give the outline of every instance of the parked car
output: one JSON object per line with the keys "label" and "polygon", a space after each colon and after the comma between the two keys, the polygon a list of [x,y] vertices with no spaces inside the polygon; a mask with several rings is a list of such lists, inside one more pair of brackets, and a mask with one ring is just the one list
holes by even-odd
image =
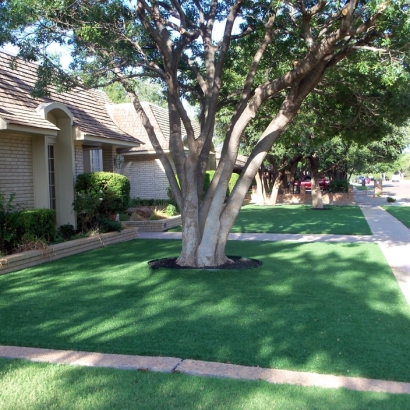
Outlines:
{"label": "parked car", "polygon": [[401,181],[401,177],[400,174],[396,174],[392,175],[391,181],[394,182],[399,182]]}
{"label": "parked car", "polygon": [[[305,187],[305,190],[311,190],[311,178],[313,178],[309,175],[305,175],[302,179],[300,185]],[[329,183],[331,182],[323,177],[319,180],[319,185],[321,189],[321,190],[326,191],[329,189]],[[297,181],[299,180],[295,180],[294,185],[294,187],[297,187],[299,182]]]}
{"label": "parked car", "polygon": [[369,177],[360,176],[355,179],[356,183],[358,183],[362,185],[363,185],[363,179],[365,182],[365,184],[370,184],[371,181]]}

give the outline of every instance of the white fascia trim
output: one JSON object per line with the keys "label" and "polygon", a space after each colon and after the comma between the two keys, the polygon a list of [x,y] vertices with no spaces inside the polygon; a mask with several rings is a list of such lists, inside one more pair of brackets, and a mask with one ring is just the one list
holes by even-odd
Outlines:
{"label": "white fascia trim", "polygon": [[[157,155],[156,151],[155,150],[152,150],[148,151],[139,151],[127,152],[121,154],[125,156],[146,155]],[[168,150],[164,150],[164,154],[170,154],[170,151]]]}
{"label": "white fascia trim", "polygon": [[57,136],[58,131],[54,129],[40,128],[33,127],[7,123],[7,122],[0,118],[0,130],[5,130],[25,133],[36,134],[52,136]]}
{"label": "white fascia trim", "polygon": [[87,134],[86,134],[79,130],[76,130],[75,136],[75,140],[77,141],[92,142],[97,142],[102,144],[106,144],[113,145],[120,147],[136,147],[140,145],[135,143],[108,138],[94,136]]}

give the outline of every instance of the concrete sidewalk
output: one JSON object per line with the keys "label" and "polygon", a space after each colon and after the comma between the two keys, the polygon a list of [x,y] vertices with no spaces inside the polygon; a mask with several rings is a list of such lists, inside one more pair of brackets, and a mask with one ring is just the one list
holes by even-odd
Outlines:
{"label": "concrete sidewalk", "polygon": [[[403,224],[382,208],[381,206],[388,205],[385,198],[373,198],[372,195],[366,195],[366,191],[361,191],[355,190],[355,203],[360,206],[373,234],[372,237],[379,245],[388,263],[392,269],[400,287],[409,305],[410,305],[410,229]],[[402,204],[408,206],[407,201]],[[400,206],[400,204],[395,203],[395,206]]]}

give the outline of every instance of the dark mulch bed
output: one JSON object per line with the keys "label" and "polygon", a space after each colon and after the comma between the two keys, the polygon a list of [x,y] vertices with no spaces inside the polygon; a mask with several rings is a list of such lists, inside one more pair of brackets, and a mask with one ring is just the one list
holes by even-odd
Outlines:
{"label": "dark mulch bed", "polygon": [[153,269],[167,268],[174,269],[192,269],[211,270],[242,269],[249,269],[256,268],[262,265],[262,262],[258,260],[249,258],[245,258],[238,256],[229,256],[227,257],[233,261],[233,263],[227,263],[223,265],[213,267],[197,268],[181,266],[176,263],[177,257],[165,258],[154,260],[148,262],[149,266]]}

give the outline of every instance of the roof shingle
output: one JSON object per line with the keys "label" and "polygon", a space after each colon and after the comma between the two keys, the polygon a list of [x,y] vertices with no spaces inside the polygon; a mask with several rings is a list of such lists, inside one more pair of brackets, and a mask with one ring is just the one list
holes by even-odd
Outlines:
{"label": "roof shingle", "polygon": [[58,93],[55,87],[50,86],[50,96],[39,99],[31,97],[30,92],[33,88],[37,78],[37,65],[17,59],[17,66],[14,71],[10,65],[13,57],[0,51],[0,116],[6,123],[54,130],[58,129],[55,125],[44,119],[36,112],[36,108],[42,103],[57,102],[64,104],[73,114],[73,125],[85,134],[96,137],[100,137],[110,140],[116,140],[133,143],[137,146],[142,142],[121,130],[117,126],[111,119],[102,103],[100,98],[96,98],[95,92],[77,87],[71,91],[64,93]]}

